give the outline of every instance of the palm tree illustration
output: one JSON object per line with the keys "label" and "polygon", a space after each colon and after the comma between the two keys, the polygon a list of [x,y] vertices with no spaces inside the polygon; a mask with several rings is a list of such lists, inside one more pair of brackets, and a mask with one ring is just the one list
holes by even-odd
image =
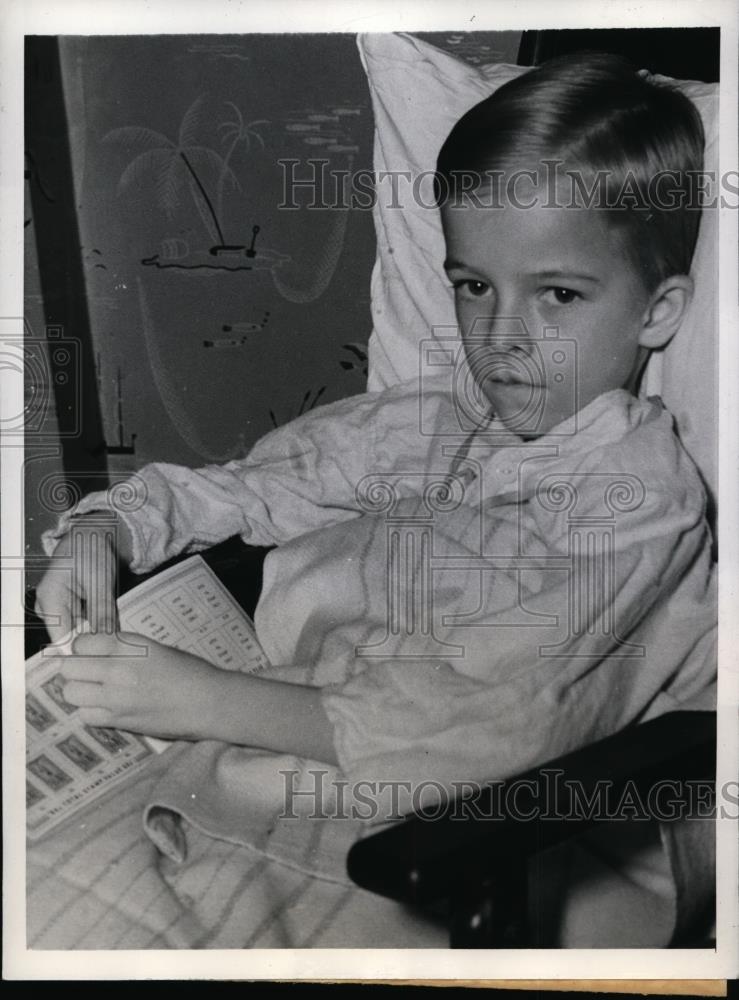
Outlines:
{"label": "palm tree illustration", "polygon": [[219,175],[216,200],[218,216],[222,213],[223,190],[225,181],[230,169],[230,162],[239,144],[244,142],[247,152],[251,149],[252,139],[256,140],[264,150],[265,146],[263,137],[256,130],[256,126],[269,124],[268,120],[260,119],[245,123],[241,110],[231,101],[225,102],[227,106],[233,109],[235,120],[221,123],[218,127],[219,131],[223,129],[222,141],[226,142],[230,140],[230,144],[226,152],[223,162],[224,166]]}
{"label": "palm tree illustration", "polygon": [[[312,265],[306,276],[305,271],[301,274],[297,266],[293,267],[287,266],[271,272],[273,282],[277,290],[284,299],[292,303],[305,304],[316,300],[325,292],[333,277],[341,257],[350,213],[346,207],[331,211],[328,232],[323,235],[320,252],[314,256]],[[354,157],[350,154],[347,159],[347,169],[342,174],[340,180],[342,187],[342,205],[348,206],[348,181],[353,167]]]}
{"label": "palm tree illustration", "polygon": [[136,186],[150,173],[154,175],[157,199],[169,218],[172,218],[180,200],[182,185],[187,180],[197,209],[210,238],[222,245],[226,242],[216,211],[195,168],[203,166],[218,170],[221,184],[227,178],[238,188],[238,181],[228,165],[216,151],[195,143],[204,96],[200,95],[185,112],[180,125],[176,142],[163,133],[143,126],[125,126],[111,130],[103,138],[103,142],[119,142],[128,148],[147,147],[126,166],[118,182],[118,193]]}

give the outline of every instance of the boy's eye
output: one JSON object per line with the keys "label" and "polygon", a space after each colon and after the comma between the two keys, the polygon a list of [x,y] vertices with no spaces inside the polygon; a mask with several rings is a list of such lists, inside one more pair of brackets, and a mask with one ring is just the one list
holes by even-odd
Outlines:
{"label": "boy's eye", "polygon": [[455,291],[463,291],[474,297],[481,297],[486,293],[489,287],[486,283],[475,279],[461,279],[453,283],[453,287]]}
{"label": "boy's eye", "polygon": [[580,297],[579,293],[571,289],[563,287],[553,287],[547,290],[553,297],[558,304],[563,305],[571,304]]}

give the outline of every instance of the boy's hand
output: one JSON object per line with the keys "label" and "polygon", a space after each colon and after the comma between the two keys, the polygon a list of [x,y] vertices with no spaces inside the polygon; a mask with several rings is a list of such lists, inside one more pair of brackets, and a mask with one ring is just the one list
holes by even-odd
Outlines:
{"label": "boy's hand", "polygon": [[[66,681],[64,697],[79,708],[82,720],[91,725],[112,727],[156,737],[194,740],[211,739],[306,757],[334,764],[338,763],[333,736],[333,727],[321,702],[321,689],[217,668],[193,655],[128,632],[117,636],[89,633],[75,637],[72,655],[59,658],[59,669]],[[121,655],[122,642],[133,651],[139,646],[146,655]]]}
{"label": "boy's hand", "polygon": [[[150,736],[196,740],[211,737],[217,722],[220,686],[226,672],[219,670],[198,657],[132,633],[121,633],[117,636],[98,633],[78,635],[73,644],[74,653],[61,659],[61,672],[66,681],[65,698],[72,704],[79,706],[82,719],[89,725],[113,727]],[[121,640],[130,644],[130,655],[121,655]]]}
{"label": "boy's hand", "polygon": [[123,521],[114,519],[107,523],[99,516],[82,518],[58,541],[49,567],[36,590],[36,612],[44,621],[52,642],[56,643],[87,620],[93,632],[113,633],[117,626],[115,594],[116,566],[119,555],[125,562],[130,561],[130,537]]}

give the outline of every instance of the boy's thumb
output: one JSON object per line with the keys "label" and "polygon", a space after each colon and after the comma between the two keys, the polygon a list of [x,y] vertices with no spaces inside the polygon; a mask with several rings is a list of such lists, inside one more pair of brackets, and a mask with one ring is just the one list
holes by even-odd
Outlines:
{"label": "boy's thumb", "polygon": [[94,632],[88,631],[75,637],[72,643],[72,651],[73,655],[92,656],[110,655],[116,652],[117,643],[115,635],[104,632]]}
{"label": "boy's thumb", "polygon": [[149,651],[146,641],[143,637],[129,632],[117,632],[91,631],[87,625],[85,632],[75,636],[71,647],[73,655],[84,656],[119,656],[134,657],[147,656]]}
{"label": "boy's thumb", "polygon": [[86,596],[86,609],[90,632],[112,635],[116,632],[118,623],[114,583],[113,579],[104,579],[99,585],[90,588]]}

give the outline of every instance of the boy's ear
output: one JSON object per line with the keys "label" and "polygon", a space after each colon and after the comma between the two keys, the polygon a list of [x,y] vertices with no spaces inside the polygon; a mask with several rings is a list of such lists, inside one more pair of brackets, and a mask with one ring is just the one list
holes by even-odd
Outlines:
{"label": "boy's ear", "polygon": [[663,280],[654,291],[644,315],[643,325],[638,341],[640,345],[649,349],[657,349],[666,346],[679,328],[692,297],[694,286],[692,278],[687,275],[673,275]]}

